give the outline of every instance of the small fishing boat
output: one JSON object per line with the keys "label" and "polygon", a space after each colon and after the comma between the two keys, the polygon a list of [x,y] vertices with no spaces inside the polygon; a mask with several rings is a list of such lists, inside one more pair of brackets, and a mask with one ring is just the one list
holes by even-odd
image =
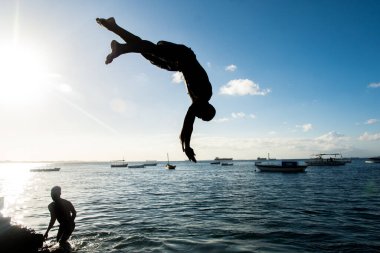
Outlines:
{"label": "small fishing boat", "polygon": [[230,163],[225,162],[221,163],[221,166],[233,166],[233,163]]}
{"label": "small fishing boat", "polygon": [[111,165],[109,166],[114,167],[127,167],[128,165],[128,164],[124,159],[122,160],[117,160],[111,161]]}
{"label": "small fishing boat", "polygon": [[210,164],[214,165],[218,165],[222,162],[218,161],[214,161],[216,162],[210,162]]}
{"label": "small fishing boat", "polygon": [[30,169],[31,172],[51,172],[60,171],[60,168],[39,168],[35,169]]}
{"label": "small fishing boat", "polygon": [[307,167],[307,165],[305,162],[301,161],[278,160],[277,160],[272,160],[274,161],[264,161],[256,162],[255,165],[260,171],[265,172],[304,172]]}
{"label": "small fishing boat", "polygon": [[167,159],[168,161],[166,165],[165,166],[166,169],[172,170],[176,168],[176,165],[171,165],[169,162],[169,156],[167,152]]}

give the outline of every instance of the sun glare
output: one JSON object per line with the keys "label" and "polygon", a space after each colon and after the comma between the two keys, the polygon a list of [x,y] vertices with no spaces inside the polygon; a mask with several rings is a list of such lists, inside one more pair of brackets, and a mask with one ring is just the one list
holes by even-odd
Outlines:
{"label": "sun glare", "polygon": [[1,58],[0,65],[0,103],[6,105],[22,105],[31,104],[41,99],[47,91],[48,77],[48,71],[46,62],[43,54],[38,50],[19,45],[0,45],[0,54]]}

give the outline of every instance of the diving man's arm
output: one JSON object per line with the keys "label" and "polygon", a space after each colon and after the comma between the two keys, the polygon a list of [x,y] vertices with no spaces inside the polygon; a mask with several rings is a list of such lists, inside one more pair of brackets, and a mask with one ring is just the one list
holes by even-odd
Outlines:
{"label": "diving man's arm", "polygon": [[180,137],[181,142],[183,151],[185,152],[190,161],[196,162],[195,155],[193,150],[190,146],[190,142],[193,129],[193,125],[195,120],[195,114],[193,109],[191,105],[186,114],[184,121],[183,127],[181,132]]}

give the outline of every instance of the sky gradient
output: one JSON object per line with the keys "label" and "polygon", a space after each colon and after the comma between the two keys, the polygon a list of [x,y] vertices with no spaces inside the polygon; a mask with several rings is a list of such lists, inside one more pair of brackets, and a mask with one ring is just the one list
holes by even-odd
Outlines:
{"label": "sky gradient", "polygon": [[380,1],[297,1],[273,0],[265,1],[200,1],[147,0],[133,1],[0,1],[0,51],[2,58],[0,65],[0,160],[27,160],[31,161],[50,160],[103,160],[124,159],[132,161],[165,160],[168,152],[172,160],[186,160],[181,148],[179,135],[187,109],[191,102],[180,74],[160,69],[152,65],[139,54],[122,55],[109,65],[103,63],[110,50],[110,42],[115,39],[122,43],[120,38],[95,23],[97,17],[114,17],[119,25],[145,39],[155,42],[163,40],[184,44],[192,48],[201,64],[205,69],[213,86],[212,103],[218,112],[211,122],[196,120],[191,144],[199,160],[212,159],[217,156],[238,159],[255,159],[269,154],[277,158],[309,158],[312,154],[326,152],[340,152],[345,156],[363,157],[380,155],[380,5]]}

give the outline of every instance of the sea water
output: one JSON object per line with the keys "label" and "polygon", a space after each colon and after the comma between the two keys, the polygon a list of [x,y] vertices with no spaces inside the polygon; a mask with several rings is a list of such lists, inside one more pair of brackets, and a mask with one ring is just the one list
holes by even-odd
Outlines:
{"label": "sea water", "polygon": [[[55,163],[47,164],[25,163],[0,163],[0,196],[4,197],[3,215],[11,217],[13,222],[29,227],[40,233],[45,233],[50,217],[47,207],[51,201],[50,190],[55,185],[62,186],[62,197],[72,202],[77,211],[76,228],[70,240],[75,252],[380,252],[380,164],[367,164],[362,160],[354,160],[344,166],[334,167],[308,167],[305,173],[268,173],[256,171],[253,161],[233,161],[233,166],[212,165],[208,162],[172,162],[177,166],[175,170],[165,170],[163,161],[156,166],[137,169],[123,168],[111,168],[109,163]],[[29,172],[34,167],[61,167],[60,172]],[[57,223],[49,234],[48,244],[53,242],[57,229]]]}

